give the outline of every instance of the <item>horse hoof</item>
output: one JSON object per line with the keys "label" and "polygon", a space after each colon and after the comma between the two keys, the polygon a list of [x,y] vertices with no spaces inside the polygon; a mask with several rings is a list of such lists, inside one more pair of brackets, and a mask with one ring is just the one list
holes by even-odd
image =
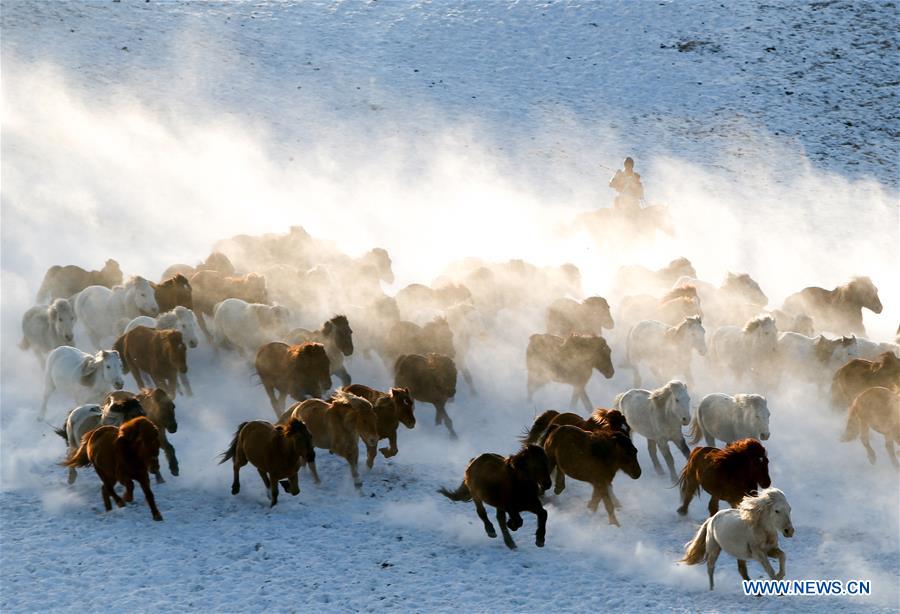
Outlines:
{"label": "horse hoof", "polygon": [[153,514],[153,520],[156,521],[163,521],[163,517],[159,514],[155,514],[154,516]]}
{"label": "horse hoof", "polygon": [[540,539],[542,540],[536,540],[536,546],[542,548],[543,548],[545,544],[544,540]]}
{"label": "horse hoof", "polygon": [[171,475],[176,477],[179,476],[179,471],[178,467],[173,467],[175,468],[170,468],[170,471]]}
{"label": "horse hoof", "polygon": [[508,548],[512,550],[518,549],[517,548],[516,544],[512,541],[506,541],[505,543]]}
{"label": "horse hoof", "polygon": [[233,486],[231,490],[231,494],[233,495],[237,495],[240,491],[240,487],[239,486],[237,487]]}
{"label": "horse hoof", "polygon": [[492,530],[487,532],[488,537],[493,539],[497,537],[497,534],[495,530]]}

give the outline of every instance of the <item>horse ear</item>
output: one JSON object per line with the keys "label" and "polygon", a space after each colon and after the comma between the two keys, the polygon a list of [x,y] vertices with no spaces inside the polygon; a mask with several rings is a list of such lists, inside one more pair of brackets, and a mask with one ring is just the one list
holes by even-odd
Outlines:
{"label": "horse ear", "polygon": [[84,379],[92,376],[96,371],[99,366],[102,357],[99,358],[91,356],[86,358],[83,362],[81,366],[81,377]]}
{"label": "horse ear", "polygon": [[326,321],[323,327],[323,332],[326,336],[327,335],[331,334],[333,327],[332,321],[328,320],[330,321]]}

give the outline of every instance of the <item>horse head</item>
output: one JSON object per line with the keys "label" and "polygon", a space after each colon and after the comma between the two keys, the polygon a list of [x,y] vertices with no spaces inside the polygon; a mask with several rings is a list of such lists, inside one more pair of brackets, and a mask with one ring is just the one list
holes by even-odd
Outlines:
{"label": "horse head", "polygon": [[53,301],[48,309],[48,314],[51,326],[56,334],[58,339],[62,339],[67,344],[71,344],[74,340],[74,328],[76,317],[73,307],[68,299],[58,298]]}
{"label": "horse head", "polygon": [[176,330],[180,331],[183,339],[190,348],[197,348],[199,341],[197,332],[198,324],[194,312],[189,308],[179,305],[173,311],[177,321],[175,326]]}
{"label": "horse head", "polygon": [[336,315],[325,323],[322,330],[324,336],[333,338],[338,348],[344,356],[348,356],[352,355],[354,350],[352,338],[352,330],[350,327],[348,319],[345,315]]}
{"label": "horse head", "polygon": [[779,489],[767,487],[754,496],[747,496],[741,502],[738,509],[740,516],[754,528],[763,528],[775,533],[780,533],[789,538],[794,535],[794,529],[791,519],[791,508],[783,492]]}
{"label": "horse head", "polygon": [[597,296],[585,298],[582,302],[588,314],[588,319],[593,330],[599,330],[602,328],[611,329],[614,327],[614,323],[608,302],[605,298]]}
{"label": "horse head", "polygon": [[179,373],[187,373],[188,369],[186,359],[187,348],[183,340],[181,332],[176,330],[165,330],[158,332],[162,337],[166,355],[172,365],[176,368]]}
{"label": "horse head", "polygon": [[766,315],[756,317],[747,322],[741,331],[750,337],[752,345],[756,350],[762,353],[776,353],[778,346],[778,332],[776,327],[775,320],[770,316]]}
{"label": "horse head", "polygon": [[738,296],[742,302],[748,303],[757,307],[763,307],[768,304],[769,299],[761,289],[757,282],[745,273],[735,274],[728,272],[722,285],[722,289]]}
{"label": "horse head", "polygon": [[746,423],[760,440],[764,441],[768,440],[770,436],[769,423],[770,414],[765,397],[755,394],[738,394],[734,396],[736,406],[742,414]]}
{"label": "horse head", "polygon": [[[95,371],[99,371],[103,380],[117,390],[121,390],[124,386],[122,361],[118,352],[114,350],[101,350],[97,354],[85,361],[82,367],[82,376],[89,375]],[[88,363],[94,363],[88,368]]]}
{"label": "horse head", "polygon": [[705,356],[707,351],[705,339],[705,330],[702,324],[700,316],[688,316],[676,328],[676,334],[680,337],[688,341],[688,352],[692,349],[696,351],[701,356]]}
{"label": "horse head", "polygon": [[159,307],[156,298],[154,289],[148,280],[139,276],[135,276],[130,279],[125,287],[130,287],[132,300],[135,308],[143,315],[154,316],[159,315]]}
{"label": "horse head", "polygon": [[758,440],[750,438],[737,441],[730,444],[725,449],[744,458],[746,465],[746,470],[749,474],[747,477],[763,488],[768,488],[771,484],[771,480],[768,469],[769,465],[769,461],[765,447]]}
{"label": "horse head", "polygon": [[623,432],[613,432],[615,451],[616,465],[630,477],[637,480],[641,475],[641,468],[638,459],[637,450],[629,436]]}
{"label": "horse head", "polygon": [[414,401],[410,393],[408,388],[399,388],[395,387],[390,389],[390,397],[394,404],[399,420],[406,428],[411,429],[415,427],[416,423],[414,412]]}
{"label": "horse head", "polygon": [[129,448],[132,453],[145,464],[151,472],[159,472],[158,456],[160,447],[160,441],[158,429],[147,417],[138,417],[124,423],[120,426],[117,441],[117,446]]}
{"label": "horse head", "polygon": [[855,277],[846,285],[847,289],[854,299],[857,304],[879,315],[882,311],[883,307],[879,297],[877,288],[869,277]]}
{"label": "horse head", "polygon": [[152,390],[145,389],[141,391],[143,396],[153,407],[152,413],[155,414],[156,422],[162,425],[165,430],[172,434],[176,433],[178,427],[175,412],[175,404],[164,389],[160,388],[156,388]]}
{"label": "horse head", "polygon": [[528,480],[538,485],[541,492],[548,490],[552,486],[551,481],[549,461],[543,448],[539,446],[531,444],[527,444],[516,454],[510,457],[509,461],[514,470],[519,473]]}

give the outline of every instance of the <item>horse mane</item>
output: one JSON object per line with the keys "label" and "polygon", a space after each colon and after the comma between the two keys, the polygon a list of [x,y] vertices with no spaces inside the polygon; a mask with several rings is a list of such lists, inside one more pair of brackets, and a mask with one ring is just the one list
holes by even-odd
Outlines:
{"label": "horse mane", "polygon": [[349,326],[348,318],[343,314],[339,314],[334,316],[328,320],[332,325],[340,327],[344,327]]}
{"label": "horse mane", "polygon": [[371,410],[373,407],[371,403],[366,399],[342,389],[338,389],[332,396],[331,401],[332,404],[339,404],[348,405],[355,410]]}
{"label": "horse mane", "polygon": [[282,437],[287,438],[300,434],[301,435],[309,435],[308,427],[301,420],[292,416],[286,424],[280,424],[275,426],[275,429]]}
{"label": "horse mane", "polygon": [[661,387],[651,391],[649,399],[655,406],[659,406],[660,403],[665,401],[670,396],[674,393],[673,387],[674,379]]}
{"label": "horse mane", "polygon": [[766,457],[767,453],[763,445],[759,441],[749,438],[736,441],[729,444],[721,450],[720,459],[722,463],[733,467],[744,463],[755,457]]}
{"label": "horse mane", "polygon": [[771,512],[772,507],[781,500],[786,502],[786,498],[781,490],[774,488],[766,488],[761,491],[755,496],[749,495],[744,497],[739,505],[738,510],[741,519],[749,524],[752,530],[760,529],[763,521]]}
{"label": "horse mane", "polygon": [[678,325],[673,328],[676,335],[682,332],[687,328],[695,324],[702,325],[701,316],[696,315],[694,316],[686,316]]}

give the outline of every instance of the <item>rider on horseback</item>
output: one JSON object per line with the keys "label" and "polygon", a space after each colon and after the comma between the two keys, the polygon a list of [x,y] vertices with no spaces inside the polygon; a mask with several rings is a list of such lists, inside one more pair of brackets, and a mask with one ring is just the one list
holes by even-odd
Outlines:
{"label": "rider on horseback", "polygon": [[624,169],[617,171],[609,183],[609,187],[617,191],[618,193],[614,201],[614,208],[629,211],[640,209],[644,196],[643,188],[639,174],[634,172],[634,162],[631,157],[627,157],[624,161]]}

